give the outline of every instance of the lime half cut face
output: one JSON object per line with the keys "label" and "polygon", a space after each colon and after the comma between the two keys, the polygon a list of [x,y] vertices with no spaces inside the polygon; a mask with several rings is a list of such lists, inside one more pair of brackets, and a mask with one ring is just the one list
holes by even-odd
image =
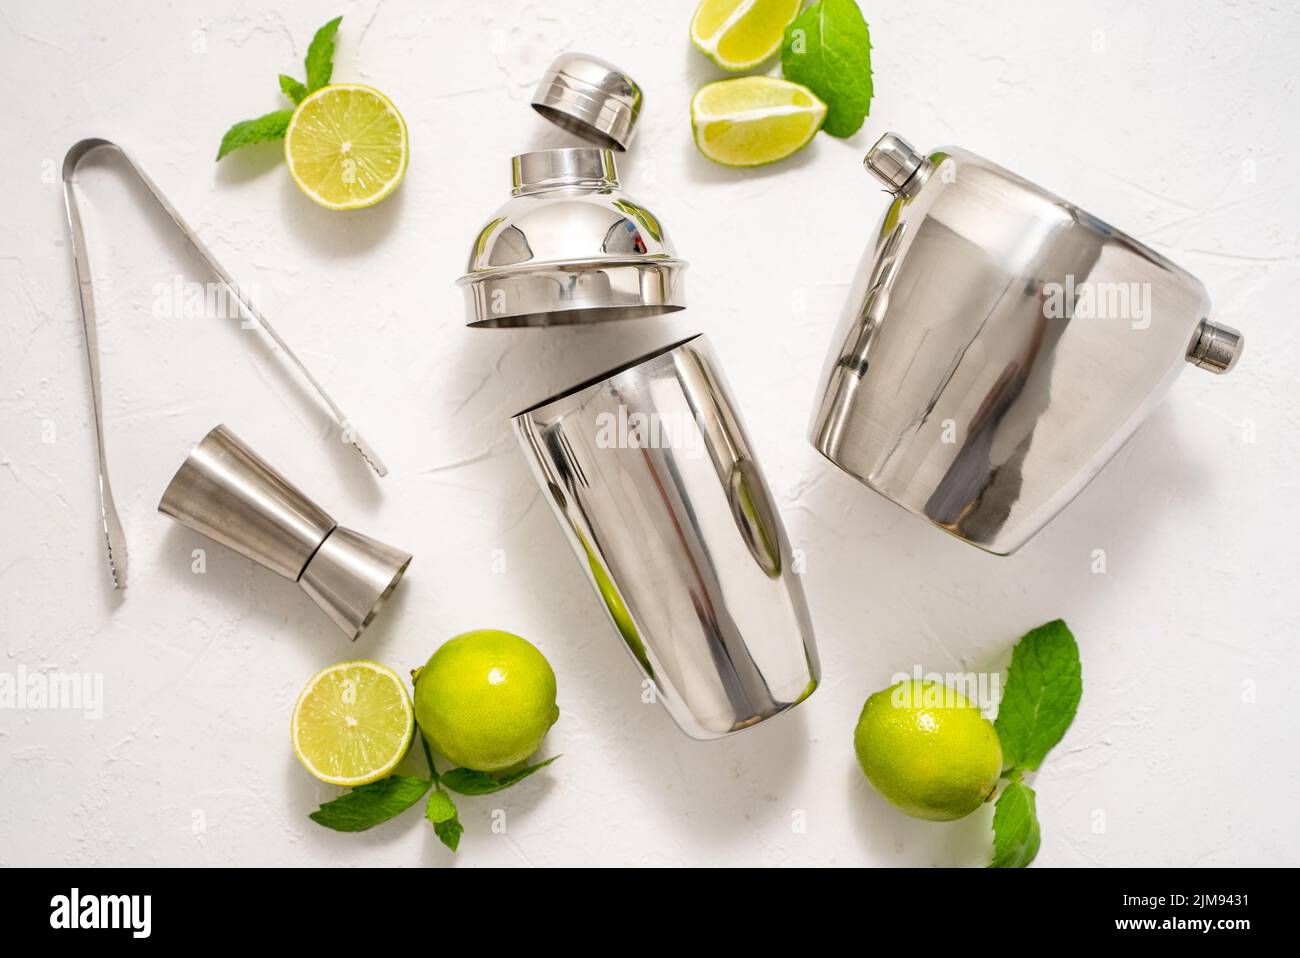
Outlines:
{"label": "lime half cut face", "polygon": [[391,773],[405,755],[414,733],[414,709],[401,678],[389,668],[371,661],[360,660],[331,665],[314,676],[299,695],[290,722],[295,756],[314,777],[331,784],[353,786],[371,783]]}
{"label": "lime half cut face", "polygon": [[290,173],[298,187],[319,205],[336,210],[360,209],[378,203],[395,189],[405,174],[409,152],[406,122],[389,99],[371,87],[355,84],[327,85],[304,99],[295,110],[285,136],[285,154]]}

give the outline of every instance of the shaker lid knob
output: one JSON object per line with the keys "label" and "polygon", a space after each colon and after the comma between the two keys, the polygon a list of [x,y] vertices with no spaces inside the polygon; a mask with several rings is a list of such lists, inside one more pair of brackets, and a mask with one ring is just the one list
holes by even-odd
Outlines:
{"label": "shaker lid knob", "polygon": [[864,167],[890,191],[896,193],[903,192],[907,184],[920,169],[928,163],[926,157],[920,154],[903,137],[891,132],[882,136],[865,156],[863,162]]}

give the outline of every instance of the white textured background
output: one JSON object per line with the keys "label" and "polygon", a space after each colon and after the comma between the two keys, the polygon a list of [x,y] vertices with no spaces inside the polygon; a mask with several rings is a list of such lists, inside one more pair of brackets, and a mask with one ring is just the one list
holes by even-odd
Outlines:
{"label": "white textured background", "polygon": [[[874,794],[855,766],[850,734],[863,698],[915,664],[937,671],[1000,669],[1025,629],[1063,615],[1081,640],[1085,689],[1077,721],[1036,778],[1044,840],[1039,864],[1297,864],[1297,606],[1300,395],[1295,302],[1300,289],[1299,15],[1290,2],[862,2],[875,42],[876,101],[866,127],[849,143],[822,136],[796,160],[752,174],[718,169],[694,153],[687,118],[691,92],[720,73],[686,42],[692,2],[292,3],[4,3],[0,31],[4,150],[0,150],[0,667],[103,673],[107,708],[100,722],[57,711],[0,711],[0,864],[978,864],[987,859],[991,810],[945,826],[904,819]],[[858,165],[873,138],[895,128],[922,148],[956,142],[1016,169],[1150,243],[1205,281],[1221,319],[1247,332],[1245,361],[1223,380],[1187,368],[1165,404],[1083,495],[1017,557],[994,559],[937,532],[831,469],[803,438],[817,378],[853,268],[886,200]],[[706,330],[723,359],[795,545],[807,553],[806,583],[824,659],[824,686],[795,712],[722,743],[689,742],[656,706],[641,705],[636,675],[512,444],[506,417],[526,404],[648,347]],[[513,791],[459,803],[466,831],[458,857],[445,852],[416,812],[360,836],[328,833],[305,815],[336,791],[313,781],[292,758],[286,724],[296,691],[322,665],[359,654],[409,669],[452,634],[477,626],[513,629],[537,643],[557,668],[563,715],[544,747],[563,759]],[[687,260],[690,309],[674,317],[579,330],[467,331],[455,279],[479,224],[508,193],[508,157],[525,149],[577,144],[528,109],[530,87],[552,55],[572,47],[613,59],[644,85],[648,101],[623,182],[663,218]],[[349,525],[410,549],[417,557],[392,606],[352,648],[293,586],[158,516],[155,502],[190,445],[223,420]],[[133,559],[130,590],[111,593],[98,529],[87,377],[57,170],[66,147],[87,134],[124,143],[240,280],[258,285],[264,310],[386,458],[392,475],[374,480],[260,339],[229,322],[154,318],[154,284],[206,278],[109,161],[86,164],[80,181],[99,295],[110,461]],[[373,83],[393,97],[410,124],[412,161],[404,186],[382,206],[352,215],[321,211],[297,193],[272,146],[211,160],[229,123],[281,107],[276,73],[297,73],[313,30],[344,12],[334,77]],[[190,573],[190,550],[208,545],[207,575]],[[1091,573],[1094,549],[1106,550],[1107,574]],[[506,834],[490,831],[494,808],[506,810]]]}

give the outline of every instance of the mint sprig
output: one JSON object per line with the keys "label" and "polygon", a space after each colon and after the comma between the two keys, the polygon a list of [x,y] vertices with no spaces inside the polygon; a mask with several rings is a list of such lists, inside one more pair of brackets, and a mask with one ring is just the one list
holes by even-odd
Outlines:
{"label": "mint sprig", "polygon": [[446,791],[439,788],[430,793],[426,808],[426,817],[432,824],[436,835],[443,844],[453,852],[457,850],[460,838],[464,830],[459,820],[456,806]]}
{"label": "mint sprig", "polygon": [[489,794],[508,788],[554,762],[560,756],[556,755],[541,762],[512,773],[498,777],[491,774],[458,767],[441,775],[441,782],[447,788],[460,794],[470,796]]}
{"label": "mint sprig", "polygon": [[[305,60],[307,80],[305,84],[286,74],[278,76],[280,91],[296,105],[312,93],[329,83],[332,75],[332,62],[335,49],[335,36],[342,19],[340,15],[317,30],[309,47]],[[216,159],[220,160],[234,150],[257,143],[283,139],[294,110],[279,110],[255,119],[234,124],[223,136]]]}
{"label": "mint sprig", "polygon": [[416,730],[427,764],[430,777],[391,775],[372,783],[352,788],[350,792],[320,806],[309,818],[322,826],[338,831],[350,832],[363,831],[392,819],[417,803],[428,793],[424,816],[432,824],[436,837],[452,852],[456,852],[464,829],[458,817],[458,809],[447,789],[468,796],[490,794],[514,785],[555,761],[559,755],[500,777],[464,768],[456,768],[441,774],[437,770],[431,749],[422,732]]}
{"label": "mint sprig", "polygon": [[822,130],[836,137],[849,137],[859,130],[869,112],[873,91],[870,51],[871,47],[869,28],[855,0],[818,0],[801,13],[786,29],[781,55],[783,73],[786,79],[806,86],[827,104],[828,109]]}
{"label": "mint sprig", "polygon": [[1009,781],[996,801],[993,824],[995,853],[990,867],[1024,867],[1032,862],[1042,844],[1034,790],[1022,781],[1022,773],[1037,770],[1050,750],[1061,740],[1076,714],[1082,691],[1081,668],[1078,646],[1065,621],[1057,619],[1029,632],[1019,641],[1013,651],[1006,686],[995,723],[1006,767],[1002,776]]}
{"label": "mint sprig", "polygon": [[333,830],[350,832],[363,831],[395,817],[418,802],[429,789],[432,781],[419,777],[392,775],[374,782],[355,787],[345,795],[324,804],[308,816],[315,822]]}
{"label": "mint sprig", "polygon": [[1024,636],[1014,649],[1005,691],[995,722],[1006,765],[1032,771],[1038,768],[1049,750],[1059,742],[1074,718],[1081,695],[1081,669],[1077,644],[1065,622],[1059,619],[1041,626]]}
{"label": "mint sprig", "polygon": [[293,112],[287,109],[273,112],[252,120],[243,121],[232,126],[223,136],[216,159],[219,160],[235,149],[261,142],[283,139]]}
{"label": "mint sprig", "polygon": [[1041,842],[1040,826],[1036,814],[1036,795],[1032,788],[1017,779],[1006,786],[995,804],[993,824],[994,834],[994,854],[990,867],[1003,868],[1022,868],[1030,864],[1038,852]]}
{"label": "mint sprig", "polygon": [[300,103],[309,93],[307,86],[294,78],[284,74],[279,74],[279,80],[280,88],[283,93],[296,104]]}
{"label": "mint sprig", "polygon": [[334,38],[342,19],[340,15],[319,28],[310,44],[305,61],[308,93],[313,92],[329,83],[332,75],[332,60],[335,48]]}

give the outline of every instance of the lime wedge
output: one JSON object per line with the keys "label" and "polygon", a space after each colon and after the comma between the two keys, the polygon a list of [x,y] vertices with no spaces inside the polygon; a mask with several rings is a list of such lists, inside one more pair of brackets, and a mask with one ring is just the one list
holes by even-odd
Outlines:
{"label": "lime wedge", "polygon": [[314,777],[331,784],[353,786],[370,783],[390,773],[404,757],[414,734],[414,711],[401,678],[391,670],[373,661],[358,660],[333,665],[317,673],[301,692],[293,711],[291,722],[293,746],[298,759]]}
{"label": "lime wedge", "polygon": [[691,22],[691,42],[723,69],[735,71],[745,70],[757,66],[771,57],[780,49],[785,29],[799,13],[802,0],[702,0]]}
{"label": "lime wedge", "polygon": [[407,124],[390,100],[377,90],[358,84],[327,85],[305,98],[294,111],[285,136],[285,154],[290,173],[298,187],[315,202],[330,209],[345,210],[371,206],[388,196],[403,178],[408,160]]}
{"label": "lime wedge", "polygon": [[796,152],[809,142],[821,126],[827,111],[826,105],[806,87],[784,80],[766,76],[749,76],[718,81],[704,86],[695,95],[691,104],[691,118],[696,147],[708,158],[726,166],[751,167],[778,161]]}

